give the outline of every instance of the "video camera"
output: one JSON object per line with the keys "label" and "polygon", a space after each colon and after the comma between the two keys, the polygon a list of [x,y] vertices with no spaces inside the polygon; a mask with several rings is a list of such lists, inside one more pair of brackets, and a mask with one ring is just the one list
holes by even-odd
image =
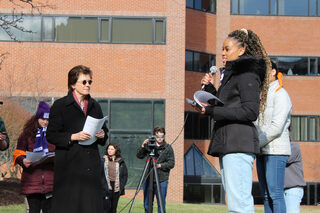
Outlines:
{"label": "video camera", "polygon": [[147,146],[151,149],[154,149],[156,146],[156,138],[154,137],[150,137],[148,140]]}

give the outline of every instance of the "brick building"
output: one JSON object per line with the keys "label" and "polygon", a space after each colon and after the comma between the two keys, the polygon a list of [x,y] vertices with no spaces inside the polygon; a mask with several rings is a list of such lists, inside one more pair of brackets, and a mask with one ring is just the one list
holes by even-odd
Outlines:
{"label": "brick building", "polygon": [[[12,8],[16,7],[16,14],[23,12],[22,21],[16,25],[33,32],[23,32],[9,27],[11,38],[4,30],[0,30],[0,51],[9,53],[1,67],[1,73],[5,81],[0,82],[1,94],[8,96],[20,97],[22,102],[24,97],[39,96],[50,101],[63,96],[67,93],[67,73],[73,66],[81,64],[88,66],[93,70],[93,82],[91,95],[99,100],[105,115],[109,116],[110,141],[118,142],[122,148],[124,157],[129,168],[129,179],[126,196],[132,198],[145,162],[135,157],[135,151],[145,138],[151,136],[153,127],[157,125],[165,125],[167,132],[167,142],[173,142],[183,127],[185,114],[189,114],[184,133],[178,137],[173,146],[175,152],[176,164],[170,175],[168,201],[187,202],[224,203],[224,196],[220,181],[218,160],[206,155],[212,122],[209,118],[193,112],[185,102],[185,98],[191,98],[194,92],[200,88],[199,83],[201,78],[211,65],[222,66],[221,49],[223,41],[228,33],[234,29],[245,28],[251,29],[259,35],[267,51],[286,75],[284,79],[284,86],[289,93],[293,103],[294,139],[299,141],[303,153],[305,176],[308,183],[306,190],[305,204],[318,204],[320,195],[319,154],[320,148],[319,119],[320,111],[318,106],[320,102],[319,96],[315,91],[320,88],[319,70],[320,42],[317,36],[320,32],[320,8],[307,7],[307,14],[294,13],[296,5],[287,5],[278,0],[276,7],[267,0],[248,6],[248,1],[237,0],[227,1],[201,0],[99,0],[95,1],[75,0],[66,1],[52,0],[49,7],[43,8],[32,16],[28,7],[17,7],[3,0],[0,4],[0,15],[3,19],[14,20],[21,17],[12,17]],[[202,162],[201,171],[191,162]],[[254,170],[255,190],[257,187],[257,178]],[[216,85],[220,74],[216,74]],[[294,8],[287,11],[287,7]]]}

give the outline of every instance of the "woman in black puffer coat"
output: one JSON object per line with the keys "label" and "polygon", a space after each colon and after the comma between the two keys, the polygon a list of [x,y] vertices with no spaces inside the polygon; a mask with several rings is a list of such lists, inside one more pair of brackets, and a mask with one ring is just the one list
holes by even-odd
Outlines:
{"label": "woman in black puffer coat", "polygon": [[257,35],[250,30],[243,29],[234,31],[228,35],[223,44],[223,52],[222,56],[224,68],[222,75],[221,84],[217,92],[212,83],[212,75],[208,74],[200,81],[205,85],[205,90],[217,96],[224,104],[212,103],[214,104],[201,109],[202,113],[210,115],[214,118],[215,122],[211,142],[209,147],[208,154],[217,157],[219,157],[222,181],[226,193],[229,212],[243,212],[247,213],[254,212],[253,198],[251,194],[252,182],[252,171],[255,155],[259,153],[259,149],[257,132],[253,123],[257,118],[260,110],[264,109],[267,91],[266,76],[266,71],[269,66],[270,62],[264,49]]}

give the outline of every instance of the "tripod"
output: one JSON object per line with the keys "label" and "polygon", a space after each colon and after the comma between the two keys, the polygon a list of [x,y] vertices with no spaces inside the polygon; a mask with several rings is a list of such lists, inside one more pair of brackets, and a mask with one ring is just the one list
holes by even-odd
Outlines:
{"label": "tripod", "polygon": [[161,212],[162,213],[164,213],[164,209],[162,201],[162,197],[161,195],[159,179],[157,171],[155,155],[155,151],[154,148],[152,148],[147,160],[141,177],[132,202],[129,212],[130,213],[132,212],[132,209],[136,199],[137,195],[140,190],[143,183],[148,178],[147,171],[152,170],[153,170],[150,174],[148,188],[149,192],[148,203],[149,201],[148,209],[148,213],[152,213],[153,209],[152,207],[153,201],[153,176],[155,176],[157,189],[157,195],[158,195]]}

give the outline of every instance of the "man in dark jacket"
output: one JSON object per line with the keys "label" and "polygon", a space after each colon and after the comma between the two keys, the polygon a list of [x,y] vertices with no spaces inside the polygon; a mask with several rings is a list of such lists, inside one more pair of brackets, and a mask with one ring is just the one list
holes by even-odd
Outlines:
{"label": "man in dark jacket", "polygon": [[[7,149],[8,149],[10,141],[8,135],[7,137],[7,133],[4,122],[1,117],[0,119],[0,150],[3,151]],[[1,100],[0,102],[1,106],[3,103]]]}
{"label": "man in dark jacket", "polygon": [[[153,133],[156,139],[155,144],[155,155],[157,160],[156,164],[159,178],[160,186],[161,198],[164,212],[166,212],[165,207],[165,202],[167,191],[168,181],[170,170],[174,167],[175,163],[174,154],[173,150],[171,146],[165,142],[165,131],[164,127],[159,126],[154,128]],[[149,155],[151,150],[148,145],[149,139],[146,139],[139,148],[137,152],[137,157],[141,159]],[[145,213],[149,212],[149,177],[145,183],[143,187],[144,195],[144,203]],[[152,202],[153,204],[154,193],[157,197],[158,209],[158,213],[161,213],[161,210],[155,181],[154,177],[153,191]],[[151,208],[151,213],[152,211],[152,205]]]}

